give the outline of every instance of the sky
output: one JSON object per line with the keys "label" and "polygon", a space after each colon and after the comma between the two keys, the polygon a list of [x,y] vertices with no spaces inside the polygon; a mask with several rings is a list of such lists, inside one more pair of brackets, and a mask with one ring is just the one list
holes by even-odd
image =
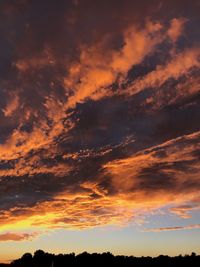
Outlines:
{"label": "sky", "polygon": [[33,252],[38,249],[54,253],[102,252],[107,251],[117,254],[141,256],[165,254],[174,255],[200,252],[200,125],[199,121],[200,109],[200,35],[199,31],[200,15],[200,2],[196,0],[139,0],[58,0],[0,0],[0,262],[7,262],[19,257],[26,252]]}

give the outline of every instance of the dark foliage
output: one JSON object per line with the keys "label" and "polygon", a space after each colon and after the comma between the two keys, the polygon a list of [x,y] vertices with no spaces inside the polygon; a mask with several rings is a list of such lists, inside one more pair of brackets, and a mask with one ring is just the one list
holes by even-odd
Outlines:
{"label": "dark foliage", "polygon": [[21,258],[13,261],[10,265],[10,267],[65,267],[94,266],[96,267],[101,266],[132,267],[180,267],[200,267],[200,256],[193,253],[190,255],[181,255],[173,257],[162,255],[155,257],[145,257],[123,256],[115,256],[109,252],[103,253],[102,254],[96,253],[90,254],[86,252],[77,255],[73,254],[75,253],[54,255],[55,254],[46,253],[41,250],[37,250],[33,255],[29,253],[24,254]]}

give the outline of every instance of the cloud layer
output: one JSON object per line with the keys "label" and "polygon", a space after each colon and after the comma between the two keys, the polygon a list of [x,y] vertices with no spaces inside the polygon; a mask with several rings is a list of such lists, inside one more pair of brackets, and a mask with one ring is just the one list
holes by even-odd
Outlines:
{"label": "cloud layer", "polygon": [[[138,216],[167,207],[169,212],[184,218],[190,218],[190,211],[199,209],[200,178],[200,127],[199,123],[200,105],[199,73],[200,69],[200,57],[198,25],[199,2],[195,0],[192,7],[188,1],[170,1],[166,3],[158,1],[141,1],[137,4],[133,1],[97,1],[95,5],[93,1],[32,1],[21,0],[14,3],[10,1],[2,1],[0,8],[1,61],[0,66],[0,119],[1,123],[0,140],[0,228],[5,231],[17,228],[75,228],[79,229],[110,224],[121,225],[136,220]],[[30,237],[9,233],[1,234],[0,240],[22,240]]]}

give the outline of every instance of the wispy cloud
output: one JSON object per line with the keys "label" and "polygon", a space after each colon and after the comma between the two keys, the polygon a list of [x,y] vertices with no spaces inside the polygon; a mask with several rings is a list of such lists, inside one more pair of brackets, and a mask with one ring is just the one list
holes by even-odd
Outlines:
{"label": "wispy cloud", "polygon": [[163,227],[157,228],[145,229],[146,232],[154,232],[169,231],[185,230],[198,229],[200,229],[200,224],[193,224],[191,225],[182,226],[168,227]]}
{"label": "wispy cloud", "polygon": [[7,232],[5,233],[1,233],[0,236],[0,242],[13,241],[22,241],[31,240],[37,236],[39,234],[35,233],[17,233],[11,232]]}

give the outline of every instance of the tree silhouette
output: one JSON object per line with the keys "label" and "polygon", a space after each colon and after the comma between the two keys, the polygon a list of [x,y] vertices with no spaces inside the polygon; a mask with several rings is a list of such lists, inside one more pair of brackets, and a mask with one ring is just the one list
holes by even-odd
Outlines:
{"label": "tree silhouette", "polygon": [[[123,256],[115,256],[109,252],[106,252],[101,254],[97,253],[89,254],[88,252],[84,252],[78,255],[73,254],[75,253],[65,254],[60,254],[56,255],[49,253],[44,252],[43,250],[37,250],[33,256],[29,253],[25,253],[21,258],[13,261],[10,265],[10,267],[77,267],[81,266],[94,267],[107,266],[122,267],[200,267],[200,256],[193,252],[189,255],[181,256],[183,255],[172,257],[165,255],[161,255],[157,257],[145,257]],[[0,265],[0,267],[5,267],[5,265]]]}

